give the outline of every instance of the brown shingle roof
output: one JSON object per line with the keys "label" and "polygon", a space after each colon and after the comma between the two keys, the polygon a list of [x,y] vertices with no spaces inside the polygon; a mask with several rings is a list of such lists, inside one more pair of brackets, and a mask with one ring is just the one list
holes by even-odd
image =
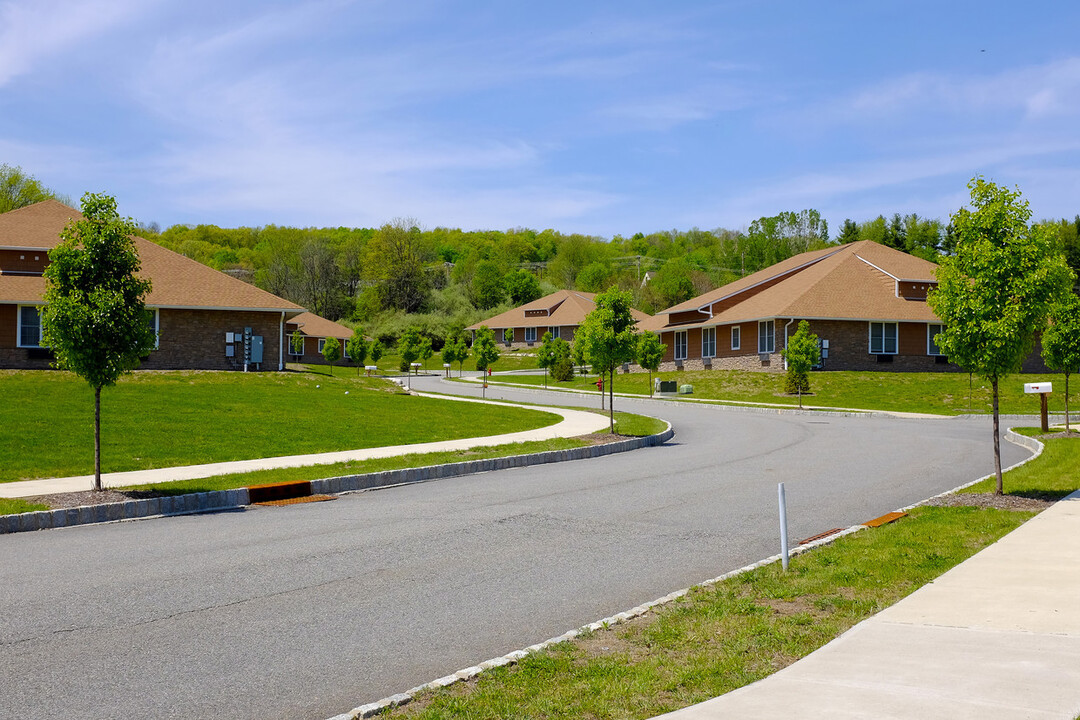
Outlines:
{"label": "brown shingle roof", "polygon": [[[142,266],[139,274],[152,280],[152,289],[146,300],[147,304],[155,307],[228,309],[285,312],[290,316],[303,311],[302,307],[142,238],[136,237],[135,244]],[[60,243],[59,234],[69,221],[83,218],[79,212],[54,200],[49,200],[0,215],[0,247],[53,248]],[[0,275],[0,302],[41,302],[45,287],[44,277]]]}
{"label": "brown shingle roof", "polygon": [[[491,328],[536,327],[560,327],[579,326],[584,320],[585,316],[595,308],[595,293],[572,290],[560,290],[552,294],[469,326],[466,330],[474,330],[484,326]],[[649,318],[646,314],[632,309],[633,316],[639,323]],[[545,311],[550,314],[527,315],[527,312]]]}
{"label": "brown shingle roof", "polygon": [[[748,283],[750,276],[665,311],[694,309],[708,306],[722,299],[789,272],[783,279],[708,318],[672,327],[683,328],[709,326],[773,318],[876,320],[934,322],[939,321],[925,301],[905,299],[897,296],[896,280],[935,283],[935,264],[870,241],[862,241],[831,249],[830,253],[804,254],[755,274],[757,279]],[[642,329],[657,331],[668,327],[668,315],[659,313],[654,321],[641,325]]]}
{"label": "brown shingle roof", "polygon": [[[309,312],[304,312],[289,320],[287,325],[296,327],[303,336],[325,338],[331,337],[348,339],[352,337],[354,331],[344,326]],[[293,328],[288,329],[290,333]]]}

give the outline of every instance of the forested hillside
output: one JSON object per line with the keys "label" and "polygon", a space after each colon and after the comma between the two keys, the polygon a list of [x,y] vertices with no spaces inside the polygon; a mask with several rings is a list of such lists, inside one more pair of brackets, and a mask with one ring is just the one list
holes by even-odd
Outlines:
{"label": "forested hillside", "polygon": [[[392,343],[406,326],[417,326],[439,346],[448,332],[561,288],[598,292],[614,284],[633,293],[635,307],[650,314],[794,255],[831,244],[868,239],[932,260],[950,251],[953,236],[940,220],[898,215],[857,223],[847,220],[834,238],[815,209],[759,218],[746,230],[674,230],[609,239],[519,228],[503,231],[468,231],[444,228],[422,230],[416,220],[397,220],[378,229],[266,227],[229,229],[208,225],[142,228],[148,239],[303,305],[321,316],[362,325],[367,333]],[[1073,221],[1055,221],[1071,266],[1080,267],[1080,215]]]}

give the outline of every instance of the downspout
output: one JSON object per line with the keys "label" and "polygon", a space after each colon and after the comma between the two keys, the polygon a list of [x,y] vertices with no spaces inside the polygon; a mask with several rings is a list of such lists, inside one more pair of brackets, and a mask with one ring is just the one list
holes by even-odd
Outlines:
{"label": "downspout", "polygon": [[285,312],[284,309],[281,313],[281,317],[279,321],[279,364],[278,371],[284,370],[284,332]]}
{"label": "downspout", "polygon": [[[793,323],[795,319],[791,317],[784,327],[784,349],[786,350],[788,346],[788,330],[789,326]],[[784,366],[785,372],[788,368],[788,364],[787,359],[785,353],[784,362]]]}

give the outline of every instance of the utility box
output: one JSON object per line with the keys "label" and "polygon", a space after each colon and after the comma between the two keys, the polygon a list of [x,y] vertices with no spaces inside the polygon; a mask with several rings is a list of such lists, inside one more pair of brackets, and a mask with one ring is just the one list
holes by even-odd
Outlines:
{"label": "utility box", "polygon": [[255,364],[259,364],[263,362],[263,336],[250,336],[251,340],[250,349],[250,355],[249,362]]}
{"label": "utility box", "polygon": [[676,393],[678,388],[677,381],[667,381],[657,379],[657,391],[663,393]]}
{"label": "utility box", "polygon": [[684,384],[680,386],[679,385],[678,394],[685,395],[693,394],[693,385],[689,384]]}

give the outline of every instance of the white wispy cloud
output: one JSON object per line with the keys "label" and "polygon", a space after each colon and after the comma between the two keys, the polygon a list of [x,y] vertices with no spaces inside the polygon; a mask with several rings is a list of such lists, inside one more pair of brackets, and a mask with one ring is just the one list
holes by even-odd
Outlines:
{"label": "white wispy cloud", "polygon": [[38,64],[55,56],[67,56],[79,52],[81,42],[120,25],[145,11],[148,4],[137,0],[26,0],[18,2],[11,1],[0,4],[0,88],[15,78],[33,71]]}

